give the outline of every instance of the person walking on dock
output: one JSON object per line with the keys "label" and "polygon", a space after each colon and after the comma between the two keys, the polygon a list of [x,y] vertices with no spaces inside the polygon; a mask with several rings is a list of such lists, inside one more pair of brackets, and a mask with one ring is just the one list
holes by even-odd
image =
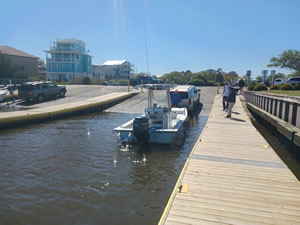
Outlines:
{"label": "person walking on dock", "polygon": [[[223,93],[223,97],[222,101],[223,105],[223,111],[227,111],[228,109],[228,99],[230,91],[229,90],[230,87],[228,82],[226,81],[224,85]],[[225,104],[226,102],[226,106]]]}
{"label": "person walking on dock", "polygon": [[245,83],[243,79],[240,79],[238,83],[238,84],[240,88],[240,94],[243,94],[243,88],[245,84]]}
{"label": "person walking on dock", "polygon": [[232,109],[235,103],[236,99],[236,93],[238,90],[233,87],[230,87],[230,91],[229,95],[228,100],[229,105],[228,110],[227,116],[224,118],[231,118]]}
{"label": "person walking on dock", "polygon": [[172,93],[171,98],[172,107],[177,107],[181,99],[180,93],[179,93],[177,89],[176,88],[175,92]]}

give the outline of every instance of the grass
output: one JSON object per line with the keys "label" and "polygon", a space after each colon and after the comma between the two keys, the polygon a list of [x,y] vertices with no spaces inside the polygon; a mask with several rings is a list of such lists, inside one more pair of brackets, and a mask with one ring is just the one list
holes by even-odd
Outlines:
{"label": "grass", "polygon": [[300,90],[271,90],[267,91],[263,91],[263,92],[273,94],[279,94],[293,96],[300,96]]}

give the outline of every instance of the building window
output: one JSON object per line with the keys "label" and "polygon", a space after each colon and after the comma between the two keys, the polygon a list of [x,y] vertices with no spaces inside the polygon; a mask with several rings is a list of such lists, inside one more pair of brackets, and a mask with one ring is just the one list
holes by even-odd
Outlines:
{"label": "building window", "polygon": [[21,70],[19,71],[24,71],[24,65],[21,65],[19,69]]}

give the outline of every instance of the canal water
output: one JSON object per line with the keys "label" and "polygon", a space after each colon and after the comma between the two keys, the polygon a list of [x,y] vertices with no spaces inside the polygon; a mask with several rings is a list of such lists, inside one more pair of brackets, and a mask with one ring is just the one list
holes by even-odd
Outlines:
{"label": "canal water", "polygon": [[156,145],[139,149],[121,149],[118,143],[116,134],[111,133],[113,128],[137,116],[136,114],[114,113],[105,112],[44,123],[15,129],[0,131],[0,224],[65,224],[157,224],[184,164],[207,120],[207,116],[202,116],[189,120],[185,126],[185,143],[180,146],[172,146]]}

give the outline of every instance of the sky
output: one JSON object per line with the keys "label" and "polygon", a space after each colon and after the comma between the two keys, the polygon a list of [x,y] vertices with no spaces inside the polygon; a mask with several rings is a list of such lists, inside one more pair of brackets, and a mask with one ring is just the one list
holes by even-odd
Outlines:
{"label": "sky", "polygon": [[74,38],[84,41],[94,64],[102,64],[108,60],[127,60],[134,64],[137,72],[148,72],[153,75],[160,75],[174,71],[188,71],[197,72],[205,70],[222,68],[224,72],[236,71],[240,76],[245,75],[247,70],[251,70],[253,78],[260,74],[262,70],[276,69],[277,72],[292,73],[293,71],[267,67],[271,57],[278,57],[284,50],[291,49],[300,50],[300,0],[156,0],[90,0],[80,1],[72,0],[68,1],[60,0],[43,1],[39,0],[2,0],[0,10],[0,45],[7,45],[44,59],[46,58],[44,50],[49,50],[51,42],[55,42],[57,38]]}

